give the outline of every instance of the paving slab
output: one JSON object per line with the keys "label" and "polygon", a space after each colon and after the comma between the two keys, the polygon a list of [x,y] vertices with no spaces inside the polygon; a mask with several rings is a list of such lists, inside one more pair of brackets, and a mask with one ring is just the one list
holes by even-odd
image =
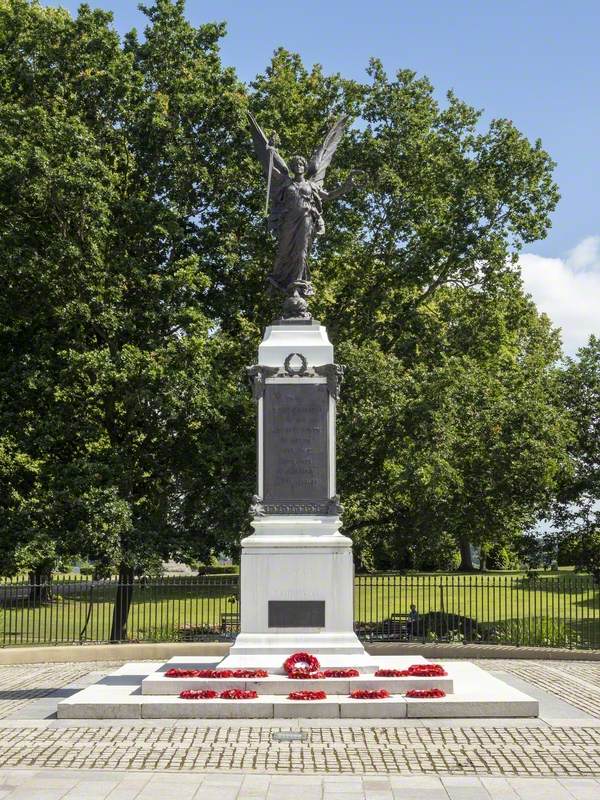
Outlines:
{"label": "paving slab", "polygon": [[178,697],[161,697],[151,696],[143,698],[143,703],[138,705],[142,718],[149,719],[176,718],[181,719],[197,717],[208,719],[254,719],[273,718],[273,707],[274,697],[264,697],[259,700],[227,700],[218,698],[207,700],[185,700]]}
{"label": "paving slab", "polygon": [[295,701],[282,697],[273,697],[273,717],[276,719],[295,719],[299,717],[306,719],[334,719],[340,717],[340,706],[338,700],[332,701],[328,699],[324,700],[310,701]]}
{"label": "paving slab", "polygon": [[[161,771],[153,773],[113,771],[110,781],[98,779],[97,771],[70,771],[75,785],[70,790],[51,786],[52,770],[38,770],[35,785],[27,784],[27,771],[10,771],[11,784],[7,784],[5,771],[0,770],[0,797],[8,797],[12,800],[47,800],[51,798],[74,800],[322,800],[379,800],[390,797],[394,800],[445,800],[479,798],[490,800],[535,800],[540,797],[562,800],[597,800],[600,785],[596,780],[542,779],[524,778],[513,782],[502,778],[483,778],[471,777],[461,780],[431,776],[371,776],[352,778],[341,776],[339,782],[326,775],[255,776],[243,772],[216,774],[200,772],[172,774]],[[44,789],[44,779],[49,782]]]}
{"label": "paving slab", "polygon": [[589,781],[585,779],[567,778],[563,778],[558,781],[573,797],[576,800],[598,800],[600,797],[600,783],[593,784]]}

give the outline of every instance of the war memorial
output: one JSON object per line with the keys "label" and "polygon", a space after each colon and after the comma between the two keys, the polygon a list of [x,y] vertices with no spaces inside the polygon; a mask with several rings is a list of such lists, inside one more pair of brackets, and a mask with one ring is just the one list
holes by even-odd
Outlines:
{"label": "war memorial", "polygon": [[61,719],[256,718],[482,718],[537,717],[539,702],[469,662],[434,664],[416,656],[371,656],[353,631],[353,574],[352,541],[341,530],[341,506],[335,479],[336,407],[342,389],[343,367],[338,364],[326,330],[309,312],[309,298],[313,294],[308,261],[314,237],[324,234],[323,205],[351,189],[360,176],[353,174],[341,187],[327,192],[323,186],[326,170],[344,133],[345,119],[338,119],[310,160],[295,155],[286,165],[273,138],[268,138],[250,114],[249,123],[256,153],[266,173],[269,226],[277,240],[277,252],[268,287],[283,297],[281,317],[266,327],[256,363],[247,372],[257,412],[257,488],[250,507],[254,533],[241,541],[241,629],[226,658],[176,656],[165,663],[131,663],[57,704]]}

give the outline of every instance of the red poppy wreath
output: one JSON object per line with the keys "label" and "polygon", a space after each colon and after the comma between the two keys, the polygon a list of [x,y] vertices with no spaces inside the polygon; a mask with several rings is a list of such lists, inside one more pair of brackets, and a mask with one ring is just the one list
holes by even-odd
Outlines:
{"label": "red poppy wreath", "polygon": [[409,666],[408,671],[409,675],[415,677],[433,677],[446,676],[447,674],[446,670],[439,664],[416,664]]}
{"label": "red poppy wreath", "polygon": [[170,678],[181,678],[204,677],[212,677],[213,670],[180,669],[176,668],[171,668],[165,672],[165,677]]}
{"label": "red poppy wreath", "polygon": [[324,691],[296,691],[288,693],[288,699],[293,700],[321,700],[326,699],[327,695]]}
{"label": "red poppy wreath", "polygon": [[408,670],[390,669],[380,669],[375,672],[375,677],[408,677],[409,675]]}
{"label": "red poppy wreath", "polygon": [[184,690],[178,695],[182,699],[192,700],[213,699],[218,697],[221,699],[233,700],[256,699],[258,696],[256,692],[251,690],[231,689],[220,692],[210,689],[202,690]]}
{"label": "red poppy wreath", "polygon": [[189,699],[193,700],[204,699],[213,699],[217,697],[218,693],[214,690],[207,689],[205,690],[184,690],[178,695],[182,699]]}
{"label": "red poppy wreath", "polygon": [[448,675],[445,669],[440,664],[418,664],[409,666],[406,670],[390,669],[380,669],[375,672],[375,677],[439,677]]}
{"label": "red poppy wreath", "polygon": [[387,690],[383,689],[374,690],[368,689],[356,689],[349,694],[352,699],[382,699],[389,698],[390,694]]}
{"label": "red poppy wreath", "polygon": [[446,693],[440,689],[433,688],[431,689],[413,689],[406,692],[405,696],[409,698],[423,699],[438,698],[442,698],[446,696]]}
{"label": "red poppy wreath", "polygon": [[258,696],[257,692],[253,690],[229,689],[221,692],[219,696],[221,699],[234,700],[256,699]]}
{"label": "red poppy wreath", "polygon": [[322,679],[326,676],[323,671],[310,672],[300,669],[295,669],[288,672],[288,678],[298,680],[309,680]]}
{"label": "red poppy wreath", "polygon": [[283,665],[284,670],[289,674],[293,671],[301,671],[307,673],[314,673],[320,669],[320,665],[318,659],[314,656],[305,652],[296,652],[287,658]]}
{"label": "red poppy wreath", "polygon": [[268,671],[261,669],[237,669],[233,670],[193,669],[184,669],[172,668],[165,672],[165,677],[172,678],[209,678],[213,679],[236,678],[262,678],[268,676]]}
{"label": "red poppy wreath", "polygon": [[233,678],[261,678],[268,677],[268,671],[263,669],[244,669],[241,668],[233,670]]}
{"label": "red poppy wreath", "polygon": [[326,678],[351,678],[359,676],[359,670],[352,668],[339,668],[337,669],[327,669],[323,670],[323,676]]}

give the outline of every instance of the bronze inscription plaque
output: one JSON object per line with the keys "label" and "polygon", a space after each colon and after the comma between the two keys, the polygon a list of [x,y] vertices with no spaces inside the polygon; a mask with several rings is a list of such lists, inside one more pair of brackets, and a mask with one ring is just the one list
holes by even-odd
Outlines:
{"label": "bronze inscription plaque", "polygon": [[268,627],[273,628],[281,628],[288,627],[297,628],[306,627],[321,628],[325,627],[325,601],[268,601]]}
{"label": "bronze inscription plaque", "polygon": [[263,413],[264,449],[263,453],[264,473],[263,505],[266,513],[296,513],[319,514],[327,513],[328,491],[328,420],[329,397],[326,384],[267,384],[264,389]]}

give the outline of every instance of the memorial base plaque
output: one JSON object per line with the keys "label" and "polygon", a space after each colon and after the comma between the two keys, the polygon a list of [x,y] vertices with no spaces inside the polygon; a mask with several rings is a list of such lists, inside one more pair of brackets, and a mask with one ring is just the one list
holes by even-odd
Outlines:
{"label": "memorial base plaque", "polygon": [[293,601],[269,601],[268,608],[268,622],[269,628],[325,628],[325,601],[301,601],[295,600]]}

